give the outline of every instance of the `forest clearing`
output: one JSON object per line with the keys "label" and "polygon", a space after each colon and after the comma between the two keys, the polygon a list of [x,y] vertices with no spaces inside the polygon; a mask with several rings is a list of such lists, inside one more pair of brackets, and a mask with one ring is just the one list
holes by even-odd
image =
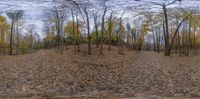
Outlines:
{"label": "forest clearing", "polygon": [[186,99],[200,97],[200,11],[200,0],[0,0],[0,98],[33,98],[37,97],[46,99],[79,98],[108,98],[115,99],[119,98],[154,99],[169,99],[166,97]]}
{"label": "forest clearing", "polygon": [[[199,97],[200,83],[199,77],[200,73],[200,69],[199,64],[200,56],[182,57],[175,56],[167,57],[162,54],[155,54],[155,52],[147,52],[143,51],[141,52],[125,51],[125,55],[118,54],[116,46],[115,48],[114,46],[112,52],[106,50],[104,56],[94,55],[88,55],[84,52],[87,47],[86,45],[81,47],[82,52],[78,53],[74,53],[73,46],[68,47],[69,49],[64,51],[62,54],[58,54],[55,49],[47,50],[41,50],[30,55],[10,56],[1,57],[0,60],[0,97],[16,97],[39,96],[74,96],[81,97],[79,96],[92,97],[115,96],[133,96],[136,94],[156,95],[163,96],[176,96]],[[93,52],[100,50],[93,46]]]}

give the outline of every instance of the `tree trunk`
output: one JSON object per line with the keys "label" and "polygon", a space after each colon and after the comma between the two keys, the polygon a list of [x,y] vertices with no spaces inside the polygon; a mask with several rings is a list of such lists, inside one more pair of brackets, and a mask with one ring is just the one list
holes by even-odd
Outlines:
{"label": "tree trunk", "polygon": [[188,43],[188,49],[187,56],[189,56],[189,54],[191,47],[191,32],[192,20],[192,15],[190,15],[189,26],[189,30],[188,34],[189,32]]}
{"label": "tree trunk", "polygon": [[96,47],[99,48],[99,39],[98,26],[97,20],[98,16],[97,18],[97,13],[95,13],[94,16],[94,21],[96,34]]}
{"label": "tree trunk", "polygon": [[196,49],[196,36],[195,31],[196,33],[196,29],[195,27],[193,33],[194,31],[194,40],[193,47],[195,51]]}
{"label": "tree trunk", "polygon": [[157,29],[156,31],[156,36],[157,48],[157,52],[160,53],[160,29],[159,32]]}
{"label": "tree trunk", "polygon": [[155,33],[156,32],[152,31],[153,35],[153,39],[154,51],[155,53],[157,51],[156,46],[156,42]]}
{"label": "tree trunk", "polygon": [[125,10],[124,10],[120,18],[119,30],[119,34],[117,35],[119,35],[118,40],[118,44],[119,48],[118,53],[123,55],[123,47],[121,43],[122,43],[121,33],[122,31],[122,19],[125,12]]}
{"label": "tree trunk", "polygon": [[103,40],[104,36],[103,38],[104,32],[104,26],[105,16],[107,9],[107,7],[105,7],[104,12],[102,18],[102,22],[101,35],[101,44],[100,51],[100,55],[103,55]]}
{"label": "tree trunk", "polygon": [[31,30],[31,37],[30,41],[31,39],[30,43],[32,44],[30,44],[31,48],[30,53],[34,52],[33,51],[33,34]]}
{"label": "tree trunk", "polygon": [[60,41],[61,37],[60,36],[60,18],[58,12],[56,10],[56,17],[57,23],[56,21],[57,33],[57,49],[60,49]]}
{"label": "tree trunk", "polygon": [[12,18],[11,33],[10,36],[10,53],[8,54],[12,55],[13,45],[13,35],[14,23],[14,18]]}
{"label": "tree trunk", "polygon": [[112,13],[111,11],[109,22],[109,51],[111,51],[111,47],[112,35]]}
{"label": "tree trunk", "polygon": [[165,32],[166,36],[165,47],[165,56],[170,56],[171,52],[171,49],[169,49],[169,45],[170,47],[169,42],[169,34],[168,21],[167,9],[165,4],[163,4],[164,20],[165,20]]}
{"label": "tree trunk", "polygon": [[76,51],[76,39],[75,26],[75,21],[73,9],[71,9],[72,19],[72,23],[73,25],[72,26],[73,38],[74,51],[75,53]]}
{"label": "tree trunk", "polygon": [[19,29],[18,31],[19,24],[19,20],[17,18],[17,28],[16,26],[17,30],[17,44],[16,49],[16,53],[18,56],[19,46]]}
{"label": "tree trunk", "polygon": [[76,15],[77,27],[77,51],[80,52],[81,52],[80,47],[80,38],[79,29],[79,25],[78,14]]}
{"label": "tree trunk", "polygon": [[87,24],[87,28],[88,42],[88,55],[91,55],[91,40],[90,29],[90,25],[89,16],[87,10],[87,8],[85,8],[84,11],[86,15]]}
{"label": "tree trunk", "polygon": [[179,31],[179,29],[184,21],[186,20],[189,15],[185,17],[179,24],[175,32],[171,42],[167,53],[168,53],[167,56],[170,55],[172,46],[176,37],[176,36]]}

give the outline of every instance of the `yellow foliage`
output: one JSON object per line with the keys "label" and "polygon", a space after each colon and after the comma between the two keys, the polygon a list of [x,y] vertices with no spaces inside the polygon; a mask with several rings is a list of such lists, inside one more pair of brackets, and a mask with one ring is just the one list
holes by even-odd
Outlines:
{"label": "yellow foliage", "polygon": [[[66,27],[64,28],[64,32],[71,36],[71,37],[75,39],[79,39],[81,32],[80,33],[80,28],[79,28],[77,32],[77,23],[75,22],[69,21],[71,22],[68,22]],[[80,27],[80,25],[78,26]],[[74,23],[74,24],[73,25],[73,23]],[[74,27],[73,28],[73,26],[74,26]]]}
{"label": "yellow foliage", "polygon": [[150,31],[149,25],[147,23],[143,23],[145,24],[142,24],[141,31],[141,33],[145,34]]}
{"label": "yellow foliage", "polygon": [[0,17],[0,44],[5,44],[5,36],[9,31],[10,25],[7,23],[6,18],[7,17],[1,16]]}

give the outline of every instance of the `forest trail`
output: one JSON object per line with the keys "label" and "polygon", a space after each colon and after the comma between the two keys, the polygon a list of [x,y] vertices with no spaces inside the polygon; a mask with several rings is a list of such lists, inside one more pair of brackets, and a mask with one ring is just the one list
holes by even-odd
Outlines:
{"label": "forest trail", "polygon": [[[200,57],[198,56],[182,57],[174,56],[166,57],[162,55],[164,54],[159,54],[152,52],[142,52],[137,55],[137,60],[133,62],[132,66],[129,71],[134,73],[136,80],[141,82],[143,83],[137,83],[135,84],[139,85],[138,89],[143,91],[144,92],[148,92],[145,94],[156,94],[173,96],[191,96],[196,97],[194,96],[199,96],[199,88],[200,84],[199,80],[200,72],[199,74],[200,67],[199,69],[200,64],[199,63]],[[140,89],[143,88],[145,89]],[[137,85],[136,88],[137,89]]]}
{"label": "forest trail", "polygon": [[86,48],[82,47],[82,53],[74,53],[72,48],[70,48],[61,54],[57,54],[54,49],[50,50],[41,50],[35,53],[29,55],[13,56],[5,56],[0,58],[0,97],[13,97],[52,96],[60,96],[60,95],[80,97],[82,96],[89,97],[120,96],[129,96],[131,97],[139,95],[139,96],[143,96],[157,95],[165,97],[179,96],[190,97],[195,97],[200,96],[200,68],[199,64],[200,56],[191,56],[190,58],[184,57],[179,57],[175,56],[167,57],[163,56],[163,54],[159,54],[152,52],[141,52],[137,53],[133,51],[125,51],[125,55],[119,55],[117,52],[118,49],[114,47],[112,51],[105,51],[103,56],[98,55],[99,49],[93,50],[93,55],[85,55]]}

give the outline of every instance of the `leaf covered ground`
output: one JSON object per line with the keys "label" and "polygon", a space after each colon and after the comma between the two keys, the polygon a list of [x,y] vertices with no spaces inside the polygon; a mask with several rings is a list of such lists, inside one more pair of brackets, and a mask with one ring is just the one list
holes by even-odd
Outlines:
{"label": "leaf covered ground", "polygon": [[121,95],[132,96],[140,94],[141,95],[177,96],[181,96],[198,97],[200,96],[200,64],[199,65],[200,56],[180,57],[174,56],[166,57],[162,54],[158,54],[153,52],[144,52],[124,51],[125,55],[121,55],[117,53],[118,49],[119,48],[113,47],[112,51],[107,51],[107,46],[105,46],[103,57],[99,55],[99,49],[93,48],[93,55],[87,55],[87,46],[82,46],[81,48],[82,52],[80,53],[73,51],[72,45],[68,50],[64,50],[62,54],[58,54],[55,49],[47,50],[41,50],[35,53],[27,55],[13,56],[0,56],[0,97],[16,97],[39,96],[57,96],[61,95],[68,96],[78,96],[95,97],[112,96]]}

